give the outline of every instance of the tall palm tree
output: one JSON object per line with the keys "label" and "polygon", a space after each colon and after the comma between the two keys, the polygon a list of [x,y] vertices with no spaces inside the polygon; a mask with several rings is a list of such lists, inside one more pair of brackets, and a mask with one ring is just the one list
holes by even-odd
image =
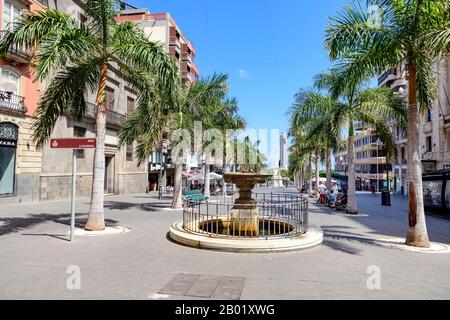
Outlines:
{"label": "tall palm tree", "polygon": [[363,78],[402,63],[408,65],[408,147],[409,220],[406,244],[419,247],[430,247],[425,219],[423,198],[421,156],[418,140],[418,116],[420,111],[430,109],[437,93],[436,79],[433,73],[433,65],[436,60],[450,51],[450,5],[448,0],[375,0],[370,3],[379,6],[378,16],[374,16],[366,12],[368,4],[360,1],[345,7],[338,16],[333,18],[326,32],[325,45],[331,58],[343,60],[351,66],[352,78]]}
{"label": "tall palm tree", "polygon": [[33,137],[38,147],[42,147],[48,140],[59,117],[68,114],[80,120],[86,112],[86,104],[84,96],[86,92],[96,93],[97,114],[96,119],[96,130],[97,146],[94,157],[92,190],[89,214],[85,227],[86,230],[101,230],[105,229],[104,216],[104,188],[106,115],[108,111],[104,103],[108,71],[114,66],[122,70],[134,68],[147,72],[160,87],[171,91],[177,70],[172,60],[160,44],[149,41],[138,27],[131,22],[117,23],[117,0],[82,0],[87,21],[81,24],[69,15],[53,9],[46,9],[25,14],[21,20],[12,26],[0,43],[0,56],[4,56],[12,46],[32,49],[31,59],[37,81],[41,81],[50,75],[56,74],[49,86],[40,98],[33,127],[34,131]]}
{"label": "tall palm tree", "polygon": [[[191,84],[181,84],[181,79],[171,92],[164,96],[154,97],[149,95],[146,103],[140,104],[124,124],[119,136],[120,145],[128,144],[134,140],[138,140],[137,151],[138,160],[142,162],[145,161],[158,145],[164,131],[169,132],[173,132],[176,130],[187,130],[192,137],[194,130],[194,122],[202,119],[204,107],[210,103],[210,99],[217,97],[221,94],[228,78],[226,75],[216,74]],[[175,161],[174,197],[172,204],[172,209],[178,209],[182,208],[182,177],[183,159],[176,154],[171,154]],[[172,146],[179,147],[179,141],[175,141],[171,139]],[[142,78],[140,83],[146,86],[151,84]]]}
{"label": "tall palm tree", "polygon": [[383,121],[387,116],[391,116],[399,121],[400,123],[405,122],[405,111],[401,100],[394,95],[388,88],[366,88],[362,82],[353,81],[348,75],[349,69],[348,65],[343,64],[332,68],[328,73],[319,74],[316,78],[316,87],[322,90],[328,90],[329,96],[324,100],[321,95],[313,92],[306,92],[301,102],[297,107],[296,117],[300,123],[304,122],[312,118],[323,117],[325,114],[333,119],[336,129],[348,126],[348,199],[347,212],[350,214],[358,214],[356,200],[354,154],[354,141],[355,137],[354,122],[361,121],[376,130],[381,139],[384,143],[386,151],[394,150],[394,143],[389,130],[386,126]]}
{"label": "tall palm tree", "polygon": [[312,192],[312,185],[313,175],[312,164],[313,156],[315,148],[313,140],[307,138],[307,134],[302,127],[295,125],[295,117],[291,116],[290,120],[290,124],[289,135],[292,139],[292,144],[290,148],[292,154],[301,159],[303,158],[306,164],[307,162],[308,180],[309,185],[308,188],[308,193],[311,194]]}
{"label": "tall palm tree", "polygon": [[[326,184],[328,189],[331,189],[331,152],[336,149],[339,143],[340,135],[342,128],[342,124],[334,118],[332,110],[336,107],[337,101],[331,97],[322,94],[313,90],[305,90],[301,89],[295,96],[295,101],[290,109],[291,125],[294,128],[301,129],[306,133],[305,140],[314,142],[315,147],[316,167],[318,167],[317,163],[321,157],[323,162],[325,162],[327,180]],[[318,113],[315,109],[318,105],[322,111],[326,109],[326,113]],[[316,169],[316,180],[318,180],[319,173]]]}

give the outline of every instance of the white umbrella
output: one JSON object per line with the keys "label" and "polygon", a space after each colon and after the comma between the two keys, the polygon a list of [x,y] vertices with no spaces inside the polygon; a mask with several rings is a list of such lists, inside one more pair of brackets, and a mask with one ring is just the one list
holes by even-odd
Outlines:
{"label": "white umbrella", "polygon": [[[205,180],[204,173],[202,172],[188,179],[190,181],[201,181]],[[210,180],[222,180],[223,177],[220,175],[213,172],[211,172],[210,175]]]}

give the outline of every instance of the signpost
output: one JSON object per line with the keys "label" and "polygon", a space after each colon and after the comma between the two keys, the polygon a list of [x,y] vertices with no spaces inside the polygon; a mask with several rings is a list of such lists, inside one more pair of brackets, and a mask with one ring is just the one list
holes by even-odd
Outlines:
{"label": "signpost", "polygon": [[75,222],[76,200],[76,189],[77,161],[76,154],[75,150],[82,149],[96,149],[96,139],[82,138],[63,138],[61,139],[50,139],[50,147],[53,149],[73,149],[72,177],[72,187],[71,210],[71,222],[70,237],[70,241],[73,241]]}

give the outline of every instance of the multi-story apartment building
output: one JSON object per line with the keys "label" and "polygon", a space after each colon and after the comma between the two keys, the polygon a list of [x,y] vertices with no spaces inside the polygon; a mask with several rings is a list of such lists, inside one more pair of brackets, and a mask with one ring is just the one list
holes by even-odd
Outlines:
{"label": "multi-story apartment building", "polygon": [[[370,190],[372,185],[378,186],[377,190],[381,190],[387,186],[388,174],[389,167],[387,164],[386,159],[382,145],[375,132],[367,128],[361,123],[355,123],[355,128],[357,131],[354,142],[354,159],[356,187],[357,190]],[[348,163],[347,150],[343,150],[335,152],[335,173],[343,177],[347,176],[348,168]]]}
{"label": "multi-story apartment building", "polygon": [[[450,84],[450,58],[445,58],[435,62],[435,73],[438,85],[438,95],[431,110],[419,116],[419,143],[422,156],[423,173],[450,168],[450,96],[449,92]],[[387,122],[390,126],[396,143],[397,151],[393,161],[392,172],[394,179],[394,190],[399,193],[407,195],[407,134],[402,130],[398,124],[388,119]],[[408,93],[408,78],[407,65],[403,64],[382,73],[379,78],[379,85],[387,87],[391,89],[397,94],[403,97],[406,101]]]}
{"label": "multi-story apartment building", "polygon": [[[51,77],[40,83],[33,82],[31,69],[29,65],[30,53],[20,48],[13,48],[4,59],[0,60],[1,79],[0,84],[0,202],[27,201],[40,201],[69,198],[70,194],[72,150],[55,150],[46,145],[41,151],[36,149],[31,139],[32,131],[31,127],[39,96],[50,84]],[[147,166],[139,166],[134,153],[134,144],[118,149],[118,131],[129,113],[133,111],[136,94],[127,83],[121,71],[112,68],[108,74],[106,94],[107,114],[107,124],[105,154],[105,194],[116,194],[145,192],[148,182],[148,173]],[[0,6],[2,31],[18,18],[23,10],[38,10],[45,7],[54,8],[71,15],[82,23],[86,21],[82,3],[77,0],[43,0],[36,1],[4,0]],[[85,117],[80,122],[67,115],[59,118],[51,137],[95,137],[95,94],[87,92],[85,97],[88,105]],[[93,167],[94,150],[77,150],[78,173],[77,194],[82,197],[90,195]],[[192,67],[190,72],[195,73],[197,68]]]}
{"label": "multi-story apartment building", "polygon": [[[181,75],[183,82],[187,84],[197,81],[199,76],[199,72],[195,62],[196,50],[192,43],[183,33],[172,16],[168,13],[150,13],[147,8],[137,8],[122,1],[118,21],[130,21],[138,23],[150,40],[161,42],[167,51],[171,53],[180,69]],[[167,159],[170,159],[170,150],[166,150],[167,154],[161,154],[162,150],[166,149],[167,142],[162,141],[159,148],[150,156],[148,170],[149,168],[149,190],[155,190],[160,186],[172,185],[174,180],[174,167],[171,163],[167,163]],[[191,155],[186,166],[187,171],[200,165],[200,162],[195,155]],[[162,164],[164,168],[160,168]]]}
{"label": "multi-story apartment building", "polygon": [[[13,47],[0,62],[0,201],[14,201],[18,199],[26,201],[37,200],[39,191],[39,176],[42,164],[42,152],[36,149],[31,140],[32,130],[32,115],[36,109],[40,88],[39,84],[33,82],[32,73],[29,62],[31,56],[29,51],[19,47]],[[0,2],[0,37],[18,20],[24,10],[38,10],[47,5],[47,1],[29,1],[5,0]]]}

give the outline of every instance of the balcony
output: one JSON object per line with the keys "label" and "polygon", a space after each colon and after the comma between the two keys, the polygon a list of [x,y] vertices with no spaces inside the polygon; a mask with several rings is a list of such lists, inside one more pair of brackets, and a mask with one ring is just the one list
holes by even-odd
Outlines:
{"label": "balcony", "polygon": [[[21,63],[29,63],[31,55],[31,51],[27,48],[19,47],[21,46],[13,45],[9,50],[7,56],[9,58],[17,61]],[[4,35],[5,37],[8,31],[6,30],[0,30],[0,39],[3,39]]]}
{"label": "balcony", "polygon": [[396,74],[397,72],[396,68],[392,68],[387,70],[378,78],[378,85],[380,86],[385,84],[386,82],[396,80],[397,76]]}
{"label": "balcony", "polygon": [[27,108],[25,106],[24,102],[25,98],[24,97],[13,94],[12,92],[0,91],[0,110],[3,111],[7,111],[15,113],[25,114],[27,112]]}
{"label": "balcony", "polygon": [[170,46],[175,46],[180,49],[181,49],[181,43],[180,41],[181,35],[178,30],[174,27],[170,27],[170,33],[169,42]]}
{"label": "balcony", "polygon": [[[106,118],[107,124],[109,124],[120,127],[126,120],[127,116],[113,111],[108,110],[107,113]],[[97,111],[97,105],[87,102],[86,105],[86,110],[85,117],[93,119],[96,119]]]}

